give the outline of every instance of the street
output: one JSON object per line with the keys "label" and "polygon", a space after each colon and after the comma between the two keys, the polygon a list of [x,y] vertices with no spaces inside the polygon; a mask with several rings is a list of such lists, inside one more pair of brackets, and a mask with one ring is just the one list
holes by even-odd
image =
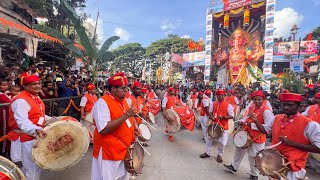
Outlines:
{"label": "street", "polygon": [[[232,138],[230,138],[224,154],[224,160],[222,164],[216,162],[215,158],[216,144],[215,144],[210,158],[203,159],[199,158],[199,155],[204,152],[204,142],[201,135],[201,129],[195,128],[193,132],[187,131],[182,131],[174,135],[174,139],[173,142],[168,141],[168,137],[164,134],[163,119],[162,113],[159,113],[157,117],[155,126],[157,131],[152,131],[152,136],[151,140],[148,144],[147,151],[151,153],[151,156],[146,155],[144,163],[145,165],[143,169],[142,174],[137,177],[138,180],[175,180],[179,179],[188,180],[196,180],[215,179],[220,180],[246,179],[248,178],[249,166],[247,157],[244,158],[236,176],[224,170],[223,163],[229,164],[232,162],[234,149],[235,147],[232,142]],[[44,171],[42,177],[43,180],[89,180],[91,176],[92,145],[88,151],[80,162],[71,168],[58,172],[52,172]],[[320,179],[320,175],[315,174],[314,170],[307,169],[307,175],[310,180]],[[269,179],[267,177],[259,176],[259,179],[265,180]]]}

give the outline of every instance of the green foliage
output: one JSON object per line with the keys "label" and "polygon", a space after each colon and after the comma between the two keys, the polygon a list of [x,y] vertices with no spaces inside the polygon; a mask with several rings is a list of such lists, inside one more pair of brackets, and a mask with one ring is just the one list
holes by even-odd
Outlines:
{"label": "green foliage", "polygon": [[303,82],[299,79],[297,78],[296,73],[295,73],[289,69],[284,69],[284,77],[281,79],[283,84],[283,88],[288,90],[293,93],[301,94],[305,94],[304,88],[305,86]]}
{"label": "green foliage", "polygon": [[129,43],[124,45],[120,46],[112,51],[112,52],[115,56],[113,67],[114,70],[123,71],[124,71],[130,74],[135,77],[141,77],[142,70],[144,66],[144,55],[146,50],[138,43]]}
{"label": "green foliage", "polygon": [[97,55],[97,53],[91,44],[87,34],[86,35],[86,30],[82,25],[82,23],[79,17],[74,10],[66,1],[62,0],[61,1],[61,3],[66,13],[72,22],[75,28],[80,39],[81,43],[85,49],[86,52],[88,56],[92,59],[96,59]]}
{"label": "green foliage", "polygon": [[51,36],[52,36],[58,39],[63,43],[66,48],[73,52],[80,57],[85,60],[86,60],[81,50],[74,46],[74,44],[70,39],[66,37],[58,31],[57,30],[47,26],[36,24],[32,26],[34,27],[34,28],[42,32],[44,32]]}
{"label": "green foliage", "polygon": [[157,41],[152,43],[149,47],[146,48],[146,57],[151,58],[156,58],[157,56],[162,54],[163,55],[167,52],[171,53],[170,52],[178,54],[188,53],[188,39],[182,38],[176,35],[168,35],[168,37],[164,39],[161,39]]}
{"label": "green foliage", "polygon": [[118,36],[113,36],[109,38],[104,42],[104,43],[98,52],[97,59],[98,60],[103,59],[107,59],[107,58],[111,59],[112,58],[112,54],[108,51],[111,45],[116,41],[120,39],[120,37]]}

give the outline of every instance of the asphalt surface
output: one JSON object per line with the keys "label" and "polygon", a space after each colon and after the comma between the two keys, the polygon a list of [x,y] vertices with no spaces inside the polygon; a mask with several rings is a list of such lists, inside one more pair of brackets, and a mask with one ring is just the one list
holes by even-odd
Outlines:
{"label": "asphalt surface", "polygon": [[[148,144],[151,145],[145,149],[152,154],[150,156],[146,155],[144,163],[145,165],[141,175],[137,176],[136,179],[141,180],[205,180],[209,179],[218,180],[233,180],[237,179],[241,180],[248,179],[249,166],[247,157],[244,157],[236,176],[234,175],[224,169],[223,164],[224,163],[231,164],[235,147],[232,142],[232,138],[230,138],[223,157],[223,163],[218,163],[216,162],[215,155],[217,144],[215,141],[211,157],[203,159],[199,158],[199,155],[203,153],[205,148],[202,136],[201,129],[195,128],[193,132],[185,130],[178,132],[174,137],[173,142],[168,141],[168,137],[164,132],[163,117],[160,112],[156,119],[156,124],[154,125],[157,129],[157,131],[152,131],[152,137]],[[63,171],[55,172],[43,171],[41,180],[91,180],[92,147],[90,147],[88,151],[79,163],[72,167]],[[320,180],[320,175],[316,174],[313,170],[307,169],[307,175],[310,180]],[[267,180],[267,177],[259,176],[259,180]]]}

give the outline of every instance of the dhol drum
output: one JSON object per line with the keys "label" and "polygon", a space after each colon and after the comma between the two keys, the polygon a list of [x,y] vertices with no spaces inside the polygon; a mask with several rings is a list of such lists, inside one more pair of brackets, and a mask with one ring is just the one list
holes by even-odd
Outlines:
{"label": "dhol drum", "polygon": [[76,164],[83,156],[87,151],[90,143],[89,134],[85,127],[77,121],[69,120],[65,121],[58,121],[50,124],[45,127],[43,131],[47,132],[47,137],[43,139],[37,137],[32,150],[32,155],[35,163],[40,167],[47,170],[53,171],[57,171],[66,169]]}
{"label": "dhol drum", "polygon": [[24,175],[20,169],[12,162],[6,158],[1,156],[0,157],[0,179],[3,180],[24,180],[26,179]]}
{"label": "dhol drum", "polygon": [[139,127],[142,133],[143,134],[139,137],[138,137],[140,141],[145,142],[150,140],[151,138],[151,133],[147,125],[143,124],[139,124]]}
{"label": "dhol drum", "polygon": [[229,119],[228,122],[228,128],[227,132],[230,134],[232,134],[235,128],[234,120],[233,119]]}
{"label": "dhol drum", "polygon": [[93,121],[92,113],[91,112],[87,114],[86,113],[85,120],[91,123],[92,124],[94,124]]}
{"label": "dhol drum", "polygon": [[233,138],[233,143],[234,143],[236,147],[244,149],[247,149],[251,144],[252,143],[251,138],[247,132],[248,131],[239,131],[237,132],[236,132]]}
{"label": "dhol drum", "polygon": [[289,167],[287,166],[288,162],[286,158],[280,154],[277,150],[271,149],[264,149],[266,150],[259,151],[256,156],[255,159],[255,164],[261,175],[267,176],[273,178],[279,179],[282,178],[286,179],[287,172],[289,171]]}
{"label": "dhol drum", "polygon": [[219,138],[223,135],[223,131],[224,131],[223,127],[218,124],[212,123],[214,124],[210,124],[207,129],[207,132],[210,137],[214,139],[218,139]]}
{"label": "dhol drum", "polygon": [[140,144],[136,142],[132,144],[128,150],[124,160],[126,169],[130,174],[135,175],[139,174],[142,172],[144,159],[144,151]]}
{"label": "dhol drum", "polygon": [[155,118],[154,115],[150,112],[148,113],[149,117],[149,118],[152,124],[156,123],[155,122]]}
{"label": "dhol drum", "polygon": [[188,99],[187,104],[187,106],[191,109],[193,109],[193,103],[192,99]]}
{"label": "dhol drum", "polygon": [[72,121],[79,122],[78,120],[70,116],[61,116],[57,117],[54,117],[50,119],[45,122],[45,126],[46,126],[55,122],[62,121]]}
{"label": "dhol drum", "polygon": [[239,117],[240,111],[240,107],[237,105],[233,105],[234,115],[234,120],[237,121]]}
{"label": "dhol drum", "polygon": [[165,115],[164,121],[165,119],[165,123],[170,132],[174,134],[175,133],[176,133],[180,130],[181,126],[181,123],[180,118],[178,113],[172,109],[169,109],[165,111],[166,117]]}
{"label": "dhol drum", "polygon": [[318,160],[319,162],[320,160],[320,154],[314,153],[310,153],[314,159]]}
{"label": "dhol drum", "polygon": [[94,124],[90,123],[89,121],[83,120],[81,122],[82,124],[87,130],[89,134],[90,138],[90,143],[93,143],[94,132],[95,128],[96,128]]}

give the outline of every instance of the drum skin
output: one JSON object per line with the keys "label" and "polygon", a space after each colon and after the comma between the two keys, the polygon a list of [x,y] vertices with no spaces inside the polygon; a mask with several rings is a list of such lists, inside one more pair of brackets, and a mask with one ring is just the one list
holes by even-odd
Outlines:
{"label": "drum skin", "polygon": [[223,133],[224,129],[223,131],[223,127],[219,126],[221,125],[215,124],[210,124],[207,129],[207,132],[210,137],[214,139],[217,139],[221,137]]}
{"label": "drum skin", "polygon": [[5,176],[5,178],[3,177],[4,179],[13,180],[26,180],[26,179],[24,175],[20,169],[12,162],[8,159],[2,156],[0,156],[0,178],[1,176]]}
{"label": "drum skin", "polygon": [[140,144],[138,143],[133,143],[128,150],[126,156],[124,160],[126,169],[130,174],[134,175],[139,174],[142,172],[144,159],[144,151]]}
{"label": "drum skin", "polygon": [[267,176],[278,179],[279,178],[274,172],[275,170],[277,173],[280,169],[284,168],[282,172],[279,172],[281,174],[285,176],[286,176],[289,169],[288,167],[283,168],[283,164],[287,163],[287,162],[286,158],[281,155],[277,150],[262,150],[261,152],[260,150],[255,158],[255,162],[256,166],[259,171],[261,175]]}
{"label": "drum skin", "polygon": [[140,141],[145,142],[145,141],[149,141],[151,138],[151,133],[147,125],[143,124],[139,124],[139,127],[142,133],[142,135],[138,137]]}
{"label": "drum skin", "polygon": [[151,123],[154,124],[155,123],[155,119],[154,115],[150,112],[148,113]]}
{"label": "drum skin", "polygon": [[172,133],[176,133],[177,132],[180,130],[181,126],[180,118],[177,112],[172,109],[168,109],[167,111],[166,109],[165,115],[166,113],[166,117],[165,119],[167,122],[168,126],[172,132]]}
{"label": "drum skin", "polygon": [[93,123],[93,119],[91,111],[90,113],[89,113],[85,116],[85,120],[91,123],[92,125]]}
{"label": "drum skin", "polygon": [[83,156],[87,151],[90,143],[89,134],[87,130],[81,123],[73,121],[59,121],[49,125],[44,128],[44,131],[47,132],[47,137],[43,139],[38,137],[33,145],[37,147],[32,149],[32,155],[35,163],[40,167],[47,170],[54,171],[58,171],[66,169],[76,164]]}
{"label": "drum skin", "polygon": [[233,141],[234,139],[234,143],[236,147],[245,149],[249,147],[251,143],[250,142],[251,138],[250,137],[246,131],[238,131],[234,136]]}

